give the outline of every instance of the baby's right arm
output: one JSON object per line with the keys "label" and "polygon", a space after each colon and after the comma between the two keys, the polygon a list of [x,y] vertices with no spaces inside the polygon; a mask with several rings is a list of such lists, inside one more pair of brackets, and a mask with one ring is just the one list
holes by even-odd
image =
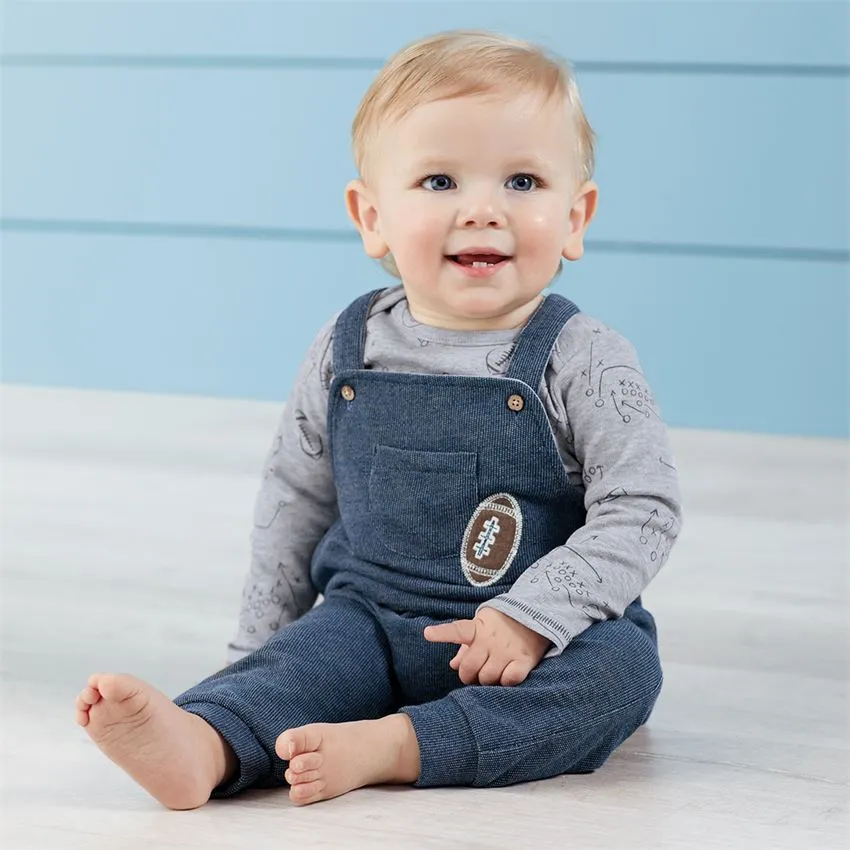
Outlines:
{"label": "baby's right arm", "polygon": [[309,610],[316,600],[317,592],[310,581],[309,570],[313,550],[338,516],[336,494],[327,444],[326,425],[328,390],[331,374],[331,344],[336,316],[319,332],[301,365],[266,460],[261,488],[255,503],[254,522],[251,538],[251,563],[244,585],[237,635],[228,645],[227,662],[232,663],[263,645],[271,635]]}

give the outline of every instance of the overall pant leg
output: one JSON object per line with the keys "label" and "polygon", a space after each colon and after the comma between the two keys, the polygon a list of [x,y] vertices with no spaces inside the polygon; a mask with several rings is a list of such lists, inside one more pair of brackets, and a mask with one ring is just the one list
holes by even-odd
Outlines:
{"label": "overall pant leg", "polygon": [[380,718],[398,708],[386,639],[368,608],[350,597],[331,597],[273,637],[262,648],[198,684],[173,700],[180,708],[199,716],[216,729],[232,748],[240,765],[236,775],[213,792],[213,797],[227,797],[252,785],[265,787],[285,784],[284,773],[288,763],[277,756],[274,749],[277,737],[287,729],[312,722],[341,722]]}
{"label": "overall pant leg", "polygon": [[634,604],[621,619],[596,623],[576,638],[561,655],[543,660],[519,686],[461,686],[439,700],[400,709],[411,718],[420,747],[422,769],[417,786],[459,785],[498,786],[542,779],[565,773],[590,772],[600,767],[611,753],[648,719],[661,688],[662,676],[651,615]]}

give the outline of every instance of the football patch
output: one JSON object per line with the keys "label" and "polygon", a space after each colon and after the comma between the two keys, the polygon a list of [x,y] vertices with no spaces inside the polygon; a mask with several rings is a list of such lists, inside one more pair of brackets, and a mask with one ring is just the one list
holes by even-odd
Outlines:
{"label": "football patch", "polygon": [[494,583],[508,571],[517,553],[522,533],[522,514],[517,500],[508,493],[500,493],[489,497],[480,503],[466,527],[461,548],[461,563],[464,576],[474,586],[486,586]]}

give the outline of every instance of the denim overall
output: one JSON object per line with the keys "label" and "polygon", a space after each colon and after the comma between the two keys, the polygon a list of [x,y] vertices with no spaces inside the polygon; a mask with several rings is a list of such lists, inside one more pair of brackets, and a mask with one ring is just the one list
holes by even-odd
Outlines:
{"label": "denim overall", "polygon": [[[549,294],[519,334],[505,376],[485,377],[383,372],[364,368],[366,318],[379,290],[360,297],[339,317],[333,339],[334,378],[329,391],[328,436],[340,516],[313,552],[311,579],[325,597],[321,604],[271,638],[265,646],[182,695],[174,702],[208,721],[232,746],[240,765],[239,773],[213,796],[227,796],[249,786],[282,784],[286,764],[274,752],[275,739],[286,729],[307,723],[374,719],[401,710],[409,716],[419,741],[422,770],[416,785],[501,785],[596,769],[649,715],[662,685],[654,621],[637,599],[620,619],[596,623],[574,638],[561,655],[544,659],[520,686],[464,686],[448,664],[458,646],[426,642],[424,626],[473,616],[480,603],[505,592],[528,566],[570,537],[585,521],[583,493],[570,485],[538,391],[555,339],[578,308],[560,295]],[[494,569],[478,567],[476,559],[501,532],[506,539]],[[480,508],[490,520],[473,525]]]}

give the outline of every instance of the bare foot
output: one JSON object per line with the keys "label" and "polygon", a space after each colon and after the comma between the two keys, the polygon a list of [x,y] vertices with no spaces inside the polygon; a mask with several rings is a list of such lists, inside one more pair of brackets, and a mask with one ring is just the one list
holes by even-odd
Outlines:
{"label": "bare foot", "polygon": [[212,790],[236,769],[236,759],[231,749],[213,728],[202,719],[179,708],[164,694],[139,679],[126,675],[94,674],[76,700],[76,719],[102,751],[163,805],[177,810],[197,808],[207,802]]}
{"label": "bare foot", "polygon": [[279,736],[276,743],[276,753],[290,764],[284,777],[290,784],[290,798],[295,804],[304,805],[335,797],[368,785],[415,782],[420,772],[419,747],[412,724],[406,714],[396,714],[381,719],[335,724],[312,724],[288,730]]}

